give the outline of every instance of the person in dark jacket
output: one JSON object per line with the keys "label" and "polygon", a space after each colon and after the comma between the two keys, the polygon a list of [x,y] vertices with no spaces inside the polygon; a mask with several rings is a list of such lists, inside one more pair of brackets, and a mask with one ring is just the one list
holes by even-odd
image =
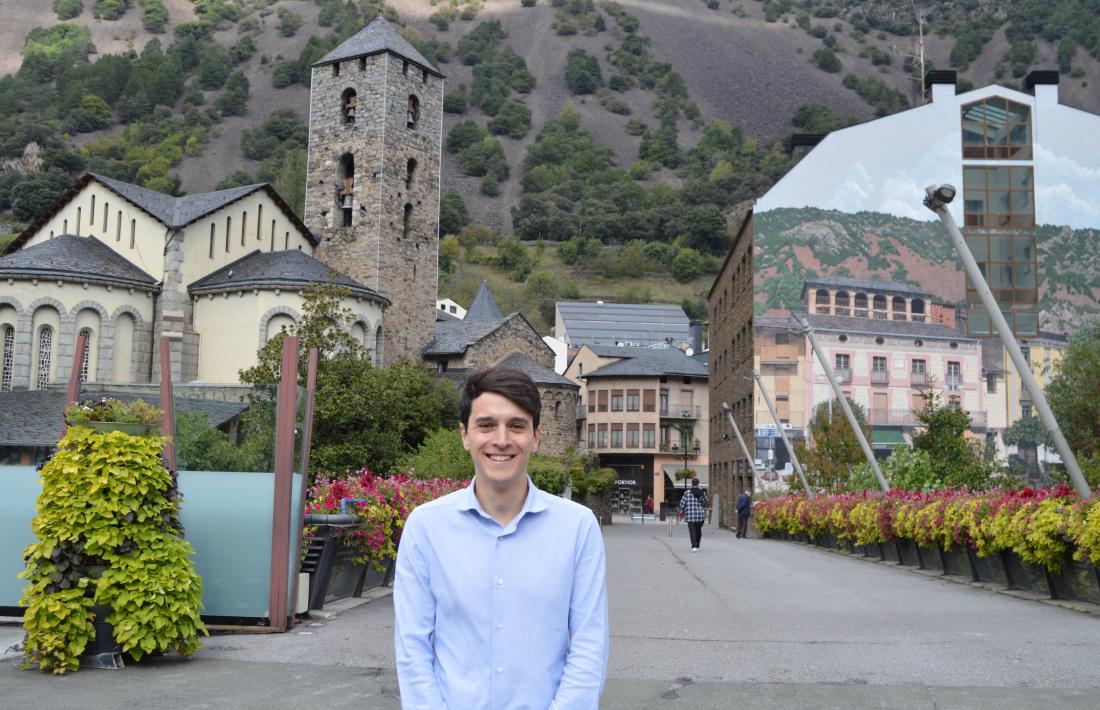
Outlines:
{"label": "person in dark jacket", "polygon": [[749,519],[752,513],[751,489],[745,489],[739,497],[736,503],[736,510],[738,518],[736,538],[743,538],[747,536],[747,527]]}

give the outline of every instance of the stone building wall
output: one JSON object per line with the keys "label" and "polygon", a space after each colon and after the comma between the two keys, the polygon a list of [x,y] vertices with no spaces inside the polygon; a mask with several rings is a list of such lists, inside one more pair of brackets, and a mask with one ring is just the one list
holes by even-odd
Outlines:
{"label": "stone building wall", "polygon": [[541,384],[538,387],[542,403],[542,411],[540,421],[541,438],[540,445],[540,452],[547,455],[561,457],[572,446],[577,443],[576,432],[576,405],[578,401],[578,390],[573,386]]}
{"label": "stone building wall", "polygon": [[752,486],[752,466],[746,461],[722,408],[723,402],[730,404],[738,427],[755,458],[755,434],[753,418],[754,384],[751,379],[753,366],[754,342],[753,324],[754,302],[753,220],[751,212],[743,223],[708,297],[708,306],[710,318],[709,439],[711,491],[721,497],[719,524],[726,527],[736,527],[735,502],[741,491]]}
{"label": "stone building wall", "polygon": [[460,361],[451,364],[455,367],[468,368],[472,370],[492,365],[514,352],[518,352],[530,358],[543,367],[553,370],[555,357],[553,352],[542,340],[528,323],[521,316],[514,316],[506,323],[475,344],[468,347]]}
{"label": "stone building wall", "polygon": [[[421,348],[433,337],[437,291],[438,223],[443,79],[391,53],[386,52],[314,68],[311,86],[311,115],[305,217],[305,224],[323,241],[317,256],[338,270],[389,298],[393,303],[387,310],[383,326],[384,358],[389,363],[404,355],[418,360]],[[346,153],[354,157],[354,182],[350,227],[343,226],[344,215],[339,198],[341,159]],[[357,105],[354,123],[346,122],[343,97],[348,88],[355,92]],[[414,126],[408,124],[408,98],[415,95],[420,109]],[[410,160],[416,161],[410,180]]]}

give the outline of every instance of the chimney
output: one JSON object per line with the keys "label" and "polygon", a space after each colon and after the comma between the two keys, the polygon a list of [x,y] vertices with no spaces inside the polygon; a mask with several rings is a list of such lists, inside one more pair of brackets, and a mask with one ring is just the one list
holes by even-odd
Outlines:
{"label": "chimney", "polygon": [[693,354],[697,354],[703,352],[703,323],[698,321],[693,321],[689,323],[690,343]]}
{"label": "chimney", "polygon": [[957,72],[953,70],[931,70],[926,73],[924,84],[925,91],[933,103],[939,98],[952,97],[956,95]]}
{"label": "chimney", "polygon": [[1053,105],[1058,103],[1058,94],[1059,72],[1050,70],[1034,70],[1025,77],[1025,89],[1036,97],[1036,104],[1045,105]]}
{"label": "chimney", "polygon": [[796,162],[800,160],[825,138],[826,134],[820,133],[797,133],[791,135],[789,140],[790,152]]}

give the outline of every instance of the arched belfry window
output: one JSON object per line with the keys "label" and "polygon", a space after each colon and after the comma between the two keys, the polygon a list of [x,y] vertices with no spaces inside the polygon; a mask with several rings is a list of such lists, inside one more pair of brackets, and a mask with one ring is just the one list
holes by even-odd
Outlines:
{"label": "arched belfry window", "polygon": [[407,127],[411,128],[415,128],[418,122],[420,109],[419,100],[415,95],[411,95],[408,97],[407,118]]}
{"label": "arched belfry window", "polygon": [[2,350],[2,357],[0,357],[0,391],[10,391],[12,388],[12,384],[14,353],[14,328],[9,325],[5,325],[0,330],[2,337],[0,340],[0,350]]}
{"label": "arched belfry window", "polygon": [[36,389],[45,389],[48,384],[50,376],[52,360],[53,328],[47,325],[42,327],[39,331],[38,356],[38,360],[36,374]]}
{"label": "arched belfry window", "polygon": [[403,236],[407,238],[410,236],[412,214],[413,208],[411,203],[406,203],[404,207],[403,228]]}
{"label": "arched belfry window", "polygon": [[346,153],[339,159],[336,194],[337,207],[342,215],[342,226],[347,227],[352,226],[352,215],[355,175],[354,158],[350,153]]}
{"label": "arched belfry window", "polygon": [[417,161],[413,158],[410,158],[407,162],[406,185],[406,190],[411,189],[415,176],[418,165]]}
{"label": "arched belfry window", "polygon": [[348,88],[342,94],[341,106],[345,124],[352,124],[355,122],[357,109],[357,96],[354,89]]}

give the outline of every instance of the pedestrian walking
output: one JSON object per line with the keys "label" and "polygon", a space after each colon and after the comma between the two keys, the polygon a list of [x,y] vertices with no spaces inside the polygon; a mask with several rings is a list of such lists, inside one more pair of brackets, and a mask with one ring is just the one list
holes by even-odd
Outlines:
{"label": "pedestrian walking", "polygon": [[745,489],[739,497],[736,503],[737,521],[737,532],[736,536],[738,539],[747,537],[747,530],[748,522],[752,512],[751,489]]}
{"label": "pedestrian walking", "polygon": [[692,487],[681,497],[679,505],[680,516],[688,525],[692,553],[700,548],[702,528],[706,515],[706,507],[709,501],[706,492],[701,489],[699,479],[695,477],[692,481]]}
{"label": "pedestrian walking", "polygon": [[541,400],[538,390],[528,375],[511,368],[491,368],[473,373],[462,387],[459,406],[461,442],[472,458],[476,476],[468,487],[415,508],[408,518],[400,541],[393,594],[397,672],[402,707],[435,710],[487,710],[491,708],[561,708],[597,710],[604,684],[609,646],[605,551],[600,526],[590,509],[537,489],[528,474],[528,458],[539,448]]}

